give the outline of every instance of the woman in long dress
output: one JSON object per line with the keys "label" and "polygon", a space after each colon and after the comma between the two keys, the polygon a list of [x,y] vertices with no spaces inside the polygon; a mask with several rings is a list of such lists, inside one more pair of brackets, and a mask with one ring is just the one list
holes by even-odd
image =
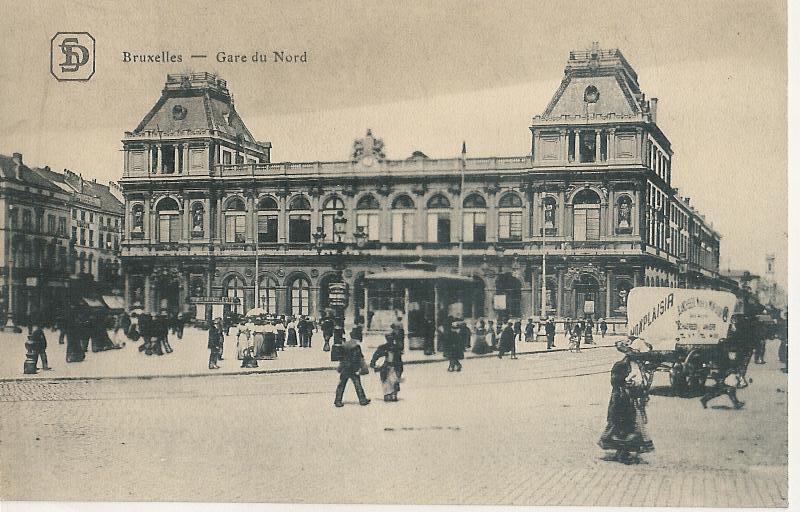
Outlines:
{"label": "woman in long dress", "polygon": [[297,331],[297,325],[293,317],[290,317],[287,327],[287,346],[298,346]]}
{"label": "woman in long dress", "polygon": [[[399,385],[403,367],[402,358],[402,350],[391,333],[385,336],[386,342],[378,347],[371,358],[370,366],[379,374],[382,386],[385,402],[394,402],[398,401],[397,394],[400,389]],[[383,358],[382,364],[377,366],[378,360]]]}
{"label": "woman in long dress", "polygon": [[472,346],[472,352],[476,354],[485,354],[491,351],[491,350],[486,340],[487,336],[485,324],[484,319],[480,319],[475,328],[473,348]]}
{"label": "woman in long dress", "polygon": [[264,321],[260,319],[256,319],[251,329],[251,335],[253,339],[253,344],[256,356],[256,358],[262,358],[267,356],[265,340],[265,336]]}
{"label": "woman in long dress", "polygon": [[625,342],[617,342],[617,349],[626,354],[622,359],[614,364],[611,371],[611,382],[612,390],[607,413],[607,425],[598,443],[603,450],[615,450],[615,455],[610,459],[627,464],[637,463],[639,454],[654,451],[654,446],[645,429],[646,418],[645,411],[645,406],[647,398],[643,383],[637,382],[630,378],[632,373],[631,358],[634,352]]}
{"label": "woman in long dress", "polygon": [[273,321],[267,321],[265,324],[264,334],[265,340],[265,353],[268,359],[273,359],[277,357],[276,342],[276,328]]}

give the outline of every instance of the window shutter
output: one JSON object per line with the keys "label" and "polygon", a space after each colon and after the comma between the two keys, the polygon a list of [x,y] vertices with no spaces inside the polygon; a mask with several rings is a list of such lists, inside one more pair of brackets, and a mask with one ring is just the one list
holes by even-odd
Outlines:
{"label": "window shutter", "polygon": [[178,215],[169,215],[170,229],[170,241],[176,242],[180,240],[182,235],[181,223],[180,221],[181,217]]}

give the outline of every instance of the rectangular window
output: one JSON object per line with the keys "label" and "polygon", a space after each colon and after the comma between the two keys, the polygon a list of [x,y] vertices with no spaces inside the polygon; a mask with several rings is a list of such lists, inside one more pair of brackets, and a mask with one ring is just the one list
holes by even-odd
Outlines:
{"label": "rectangular window", "polygon": [[289,243],[309,243],[311,240],[311,228],[310,215],[306,214],[295,214],[289,216]]}
{"label": "rectangular window", "polygon": [[41,233],[43,229],[44,219],[44,212],[40,211],[36,211],[35,226],[35,230],[37,233]]}
{"label": "rectangular window", "polygon": [[73,226],[72,229],[72,238],[73,240],[77,240],[77,227]]}
{"label": "rectangular window", "polygon": [[72,218],[73,220],[77,220],[77,210],[73,208],[72,211]]}
{"label": "rectangular window", "polygon": [[291,291],[292,305],[292,314],[301,315],[309,315],[309,290],[306,286],[302,288],[292,287]]}
{"label": "rectangular window", "polygon": [[56,220],[55,215],[49,214],[48,217],[47,226],[47,230],[48,234],[54,234],[56,231]]}
{"label": "rectangular window", "polygon": [[84,221],[86,220],[86,212],[82,210],[81,211],[81,220]]}
{"label": "rectangular window", "polygon": [[380,239],[379,226],[379,213],[357,213],[357,227],[362,227],[364,232],[367,236],[367,241],[377,241]]}
{"label": "rectangular window", "polygon": [[600,225],[599,218],[599,208],[576,208],[574,211],[574,239],[578,241],[593,240],[599,239],[599,229]]}
{"label": "rectangular window", "polygon": [[278,239],[278,215],[258,215],[258,241],[261,243],[276,243]]}
{"label": "rectangular window", "polygon": [[86,231],[85,229],[81,229],[80,236],[80,245],[85,245],[86,241]]}
{"label": "rectangular window", "polygon": [[89,223],[94,222],[94,216],[93,212],[90,212],[90,216]]}
{"label": "rectangular window", "polygon": [[428,223],[427,238],[428,242],[437,243],[450,243],[451,239],[450,228],[450,222],[449,213],[439,212],[428,213]]}
{"label": "rectangular window", "polygon": [[94,232],[93,230],[89,230],[89,246],[93,246],[94,244]]}
{"label": "rectangular window", "polygon": [[226,215],[225,237],[225,241],[230,242],[241,243],[245,242],[245,215]]}
{"label": "rectangular window", "polygon": [[468,212],[464,214],[463,235],[464,242],[486,242],[486,216],[485,212]]}
{"label": "rectangular window", "polygon": [[58,230],[58,234],[62,236],[66,236],[66,217],[59,217]]}
{"label": "rectangular window", "polygon": [[413,240],[413,219],[414,213],[412,212],[407,213],[403,212],[393,212],[392,217],[392,242],[409,242]]}
{"label": "rectangular window", "polygon": [[325,235],[325,242],[331,242],[335,241],[334,224],[335,213],[323,213],[322,218],[322,223],[323,231]]}
{"label": "rectangular window", "polygon": [[222,163],[228,165],[232,163],[232,160],[231,153],[223,150],[222,155]]}
{"label": "rectangular window", "polygon": [[30,230],[32,227],[32,215],[30,210],[23,210],[22,219],[22,228],[25,230]]}
{"label": "rectangular window", "polygon": [[522,213],[517,211],[513,212],[500,212],[498,219],[498,239],[505,241],[517,241],[522,239]]}

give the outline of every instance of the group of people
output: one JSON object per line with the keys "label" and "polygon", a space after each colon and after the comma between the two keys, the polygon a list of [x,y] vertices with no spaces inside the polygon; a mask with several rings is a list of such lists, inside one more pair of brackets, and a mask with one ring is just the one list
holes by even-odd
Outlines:
{"label": "group of people", "polygon": [[186,320],[182,314],[170,315],[166,309],[161,309],[158,315],[153,315],[146,313],[139,313],[135,311],[128,315],[123,314],[118,316],[114,329],[115,335],[120,329],[132,341],[136,342],[141,339],[142,343],[138,348],[139,352],[149,355],[162,355],[174,352],[168,338],[171,331],[180,341],[183,337]]}

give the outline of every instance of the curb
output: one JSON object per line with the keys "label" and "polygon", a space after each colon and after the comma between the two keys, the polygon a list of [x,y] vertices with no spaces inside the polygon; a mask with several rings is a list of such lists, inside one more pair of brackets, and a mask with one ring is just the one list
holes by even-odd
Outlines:
{"label": "curb", "polygon": [[[7,382],[14,382],[18,383],[33,382],[80,381],[119,380],[144,380],[205,377],[214,376],[243,376],[326,371],[337,371],[338,365],[329,366],[305,367],[253,370],[235,372],[231,371],[194,373],[170,375],[110,376],[71,376],[38,378],[33,377],[23,378],[0,378],[0,383]],[[405,365],[441,363],[449,360],[437,353],[438,357],[402,362]],[[516,355],[526,355],[547,353],[566,352],[569,348],[555,348],[550,350],[545,349],[522,351],[517,351]],[[497,357],[497,352],[483,354],[465,354],[464,359],[477,359]],[[614,345],[596,345],[594,346],[582,346],[580,350],[588,350],[606,348],[614,348]]]}

